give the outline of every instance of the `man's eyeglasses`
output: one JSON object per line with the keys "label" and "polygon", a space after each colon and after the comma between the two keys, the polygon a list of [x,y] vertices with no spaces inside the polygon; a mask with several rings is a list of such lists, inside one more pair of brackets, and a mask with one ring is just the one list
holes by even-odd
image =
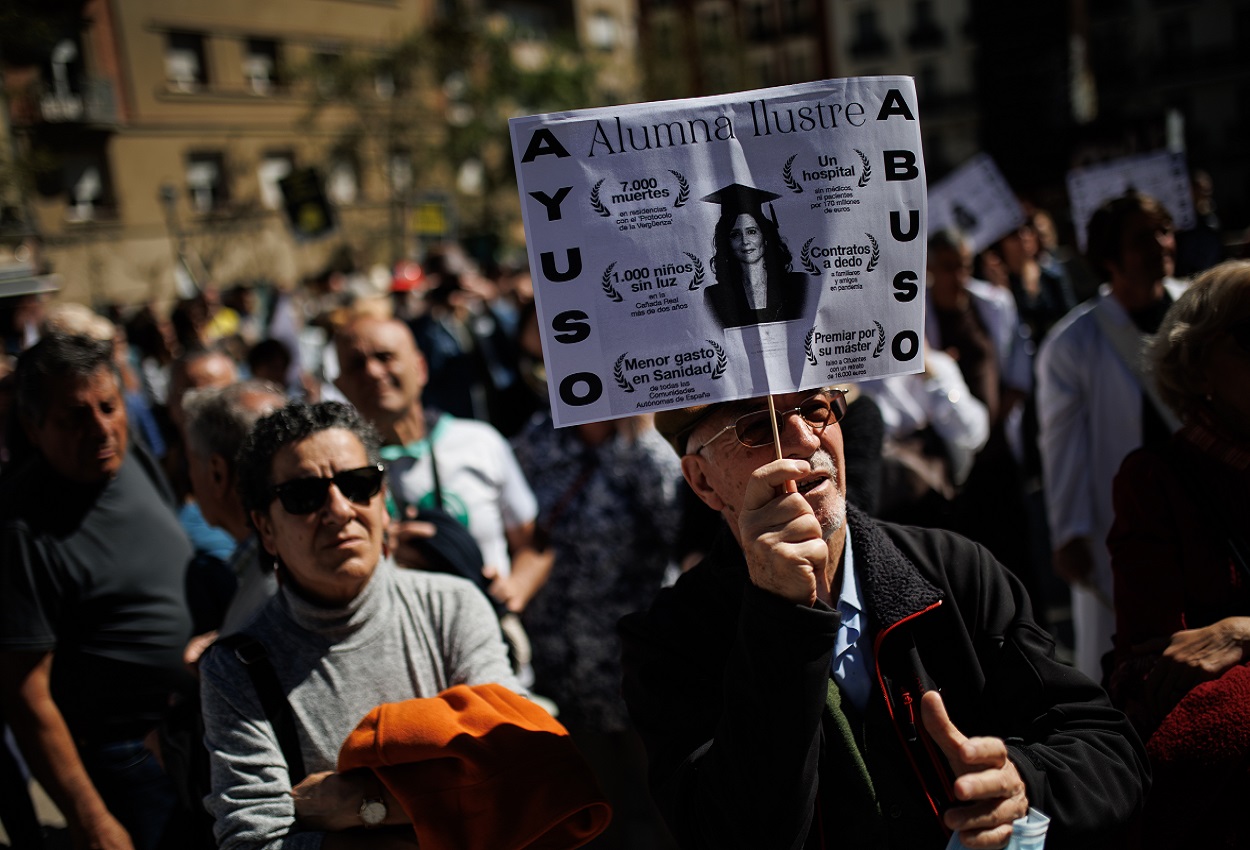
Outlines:
{"label": "man's eyeglasses", "polygon": [[[828,425],[839,422],[847,412],[848,404],[845,395],[846,390],[830,388],[815,394],[801,402],[796,408],[776,410],[776,420],[779,430],[784,428],[784,419],[791,414],[798,414],[814,433],[821,434]],[[738,441],[744,446],[752,448],[770,445],[773,441],[773,433],[769,410],[763,409],[744,414],[723,428],[688,454],[697,454],[728,431],[733,430]]]}
{"label": "man's eyeglasses", "polygon": [[285,510],[291,515],[306,515],[316,512],[325,504],[331,483],[335,485],[345,498],[356,504],[365,505],[380,491],[384,477],[384,466],[379,464],[341,471],[330,477],[315,477],[297,478],[272,487],[272,497],[278,499]]}

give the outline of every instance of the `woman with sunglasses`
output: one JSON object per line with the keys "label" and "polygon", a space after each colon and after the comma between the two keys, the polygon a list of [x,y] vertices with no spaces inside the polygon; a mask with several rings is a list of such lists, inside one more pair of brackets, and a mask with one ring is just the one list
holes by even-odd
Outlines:
{"label": "woman with sunglasses", "polygon": [[276,564],[281,590],[243,631],[263,647],[291,711],[306,778],[288,760],[241,651],[215,646],[201,662],[205,741],[212,756],[212,792],[205,803],[216,820],[214,830],[220,848],[323,846],[328,850],[364,840],[367,846],[415,846],[412,829],[372,831],[366,840],[349,829],[404,824],[406,815],[371,773],[334,774],[341,745],[359,721],[378,704],[432,696],[454,685],[497,683],[519,692],[493,612],[485,596],[469,581],[443,574],[398,569],[386,553],[383,534],[387,525],[378,435],[351,407],[334,401],[313,405],[294,403],[260,420],[243,445],[238,462],[241,497],[263,545]]}
{"label": "woman with sunglasses", "polygon": [[1109,690],[1147,742],[1155,777],[1143,832],[1142,847],[1250,845],[1250,825],[1232,816],[1250,792],[1250,607],[1250,261],[1225,262],[1198,277],[1166,313],[1151,352],[1159,394],[1185,423],[1166,445],[1129,454],[1114,482],[1115,521],[1108,536],[1116,606],[1115,662]]}

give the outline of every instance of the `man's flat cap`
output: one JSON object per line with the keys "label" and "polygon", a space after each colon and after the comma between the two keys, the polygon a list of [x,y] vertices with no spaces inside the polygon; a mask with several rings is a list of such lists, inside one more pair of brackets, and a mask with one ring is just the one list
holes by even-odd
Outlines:
{"label": "man's flat cap", "polygon": [[698,425],[714,412],[721,405],[715,403],[662,411],[654,415],[654,423],[658,432],[668,440],[679,456],[685,455],[686,444],[690,435]]}

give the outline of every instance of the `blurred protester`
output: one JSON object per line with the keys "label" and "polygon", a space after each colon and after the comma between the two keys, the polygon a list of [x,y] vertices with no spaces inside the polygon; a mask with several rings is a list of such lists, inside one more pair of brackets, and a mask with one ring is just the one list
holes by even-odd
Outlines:
{"label": "blurred protester", "polygon": [[151,406],[166,404],[170,365],[176,356],[177,346],[172,327],[168,321],[159,317],[154,307],[149,304],[141,307],[134,313],[126,324],[127,337],[133,350],[145,397]]}
{"label": "blurred protester", "polygon": [[552,561],[536,550],[533,542],[537,504],[508,444],[489,424],[455,417],[422,405],[422,392],[427,380],[426,364],[404,323],[365,315],[352,319],[336,334],[335,345],[341,370],[337,385],[353,405],[379,430],[383,441],[382,457],[387,460],[391,495],[396,505],[395,558],[403,566],[421,566],[418,553],[406,541],[432,533],[427,524],[410,522],[408,508],[414,508],[417,516],[429,507],[442,507],[467,527],[481,551],[491,596],[515,613],[522,612],[546,579]]}
{"label": "blurred protester", "polygon": [[263,315],[264,311],[257,288],[250,285],[234,285],[221,294],[221,302],[223,309],[231,310],[236,318],[235,333],[246,346],[250,347],[265,337],[267,324]]}
{"label": "blurred protester", "polygon": [[469,582],[451,576],[400,569],[384,554],[386,512],[378,434],[349,406],[332,401],[314,406],[296,402],[260,420],[246,439],[238,460],[242,501],[268,555],[276,562],[280,588],[245,631],[272,663],[279,699],[287,703],[299,763],[292,763],[280,732],[263,719],[274,715],[243,658],[257,657],[213,647],[200,662],[206,744],[211,754],[213,788],[205,803],[216,819],[215,831],[221,850],[278,846],[337,847],[416,847],[413,830],[352,834],[353,827],[408,824],[410,816],[372,771],[335,772],[342,744],[362,717],[381,704],[433,696],[456,684],[498,683],[519,692],[491,607]]}
{"label": "blurred protester", "polygon": [[283,341],[275,338],[268,338],[259,341],[248,350],[246,361],[248,371],[252,377],[271,382],[285,389],[289,395],[295,396],[286,385],[293,361],[291,350]]}
{"label": "blurred protester", "polygon": [[225,387],[188,390],[183,399],[187,445],[187,462],[192,491],[205,522],[228,532],[237,544],[222,569],[189,570],[188,594],[197,641],[186,658],[190,664],[217,634],[230,635],[242,628],[277,589],[271,562],[260,558],[258,543],[241,502],[237,487],[240,476],[236,460],[241,445],[257,420],[286,404],[287,398],[277,385],[261,380],[253,379]]}
{"label": "blurred protester", "polygon": [[1029,557],[1027,534],[1028,523],[1019,455],[1022,402],[1032,384],[1028,351],[1013,297],[1005,289],[972,277],[972,252],[968,241],[958,232],[949,230],[936,233],[929,239],[926,326],[926,341],[930,349],[944,352],[956,362],[971,394],[985,405],[989,419],[989,437],[978,454],[953,507],[953,529],[984,545],[1024,582],[1033,600],[1041,600],[1041,583]]}
{"label": "blurred protester", "polygon": [[423,395],[425,404],[461,418],[489,422],[505,436],[513,436],[526,422],[517,404],[525,391],[517,372],[515,343],[495,314],[491,303],[496,295],[493,285],[468,263],[435,254],[428,262],[428,270],[435,283],[426,293],[427,311],[410,324],[413,336],[429,367],[429,379]]}
{"label": "blurred protester", "polygon": [[1199,276],[1164,316],[1151,351],[1159,394],[1185,424],[1168,442],[1127,455],[1114,482],[1114,521],[1108,538],[1115,591],[1115,665],[1110,682],[1112,699],[1124,709],[1146,742],[1155,775],[1141,836],[1143,848],[1250,846],[1250,826],[1236,814],[1250,790],[1250,596],[1250,380],[1250,262],[1226,262]]}
{"label": "blurred protester", "polygon": [[1125,456],[1135,448],[1166,441],[1176,426],[1175,416],[1157,400],[1140,358],[1141,347],[1156,333],[1165,312],[1184,287],[1172,279],[1175,248],[1171,217],[1158,201],[1134,191],[1104,203],[1092,216],[1088,230],[1089,263],[1106,274],[1109,282],[1096,300],[1077,307],[1057,324],[1042,344],[1037,363],[1039,439],[1055,572],[1071,586],[1076,667],[1093,678],[1103,679],[1102,657],[1111,650],[1114,625],[1112,576],[1105,541],[1112,522],[1112,481]]}
{"label": "blurred protester", "polygon": [[1216,212],[1213,182],[1210,174],[1206,170],[1196,169],[1191,172],[1190,186],[1196,221],[1194,227],[1176,233],[1176,276],[1181,277],[1190,277],[1216,265],[1226,257],[1222,238],[1220,220]]}
{"label": "blurred protester", "polygon": [[660,589],[670,558],[679,518],[678,484],[682,482],[679,461],[646,416],[555,428],[549,415],[534,418],[512,442],[518,461],[538,499],[538,539],[555,555],[550,577],[525,611],[524,622],[533,648],[534,689],[557,703],[561,720],[592,765],[615,810],[614,823],[591,847],[648,850],[672,845],[647,792],[644,754],[620,694],[620,647],[614,624],[625,614],[646,608]]}
{"label": "blurred protester", "polygon": [[989,418],[985,405],[971,394],[956,362],[948,354],[925,346],[923,372],[863,382],[858,385],[861,393],[875,401],[885,428],[879,504],[869,513],[885,520],[936,528],[953,524],[952,502],[971,471],[975,458],[989,437]]}
{"label": "blurred protester", "polygon": [[0,354],[0,479],[9,472],[12,464],[18,460],[14,443],[15,431],[21,427],[16,418],[15,398],[16,390],[15,374],[16,358],[6,354]]}
{"label": "blurred protester", "polygon": [[1096,294],[1098,282],[1091,274],[1083,257],[1066,244],[1061,242],[1053,217],[1045,210],[1030,204],[1025,204],[1029,221],[1038,237],[1039,251],[1037,259],[1042,268],[1054,276],[1064,280],[1076,304]]}
{"label": "blurred protester", "polygon": [[[22,768],[7,741],[7,724],[3,719],[3,709],[0,705],[0,821],[14,850],[43,850],[44,836],[28,792],[28,782]],[[15,391],[14,370],[17,358],[0,352],[0,480],[9,470],[11,459],[8,435],[13,409]]]}
{"label": "blurred protester", "polygon": [[393,316],[401,321],[410,322],[418,318],[425,310],[424,295],[428,281],[420,264],[412,260],[405,260],[396,264],[391,278],[390,295]]}
{"label": "blurred protester", "polygon": [[1028,330],[1028,336],[1036,342],[1041,340],[1054,324],[1076,306],[1075,298],[1065,278],[1054,270],[1041,264],[1039,238],[1033,224],[1027,223],[1000,239],[994,249],[1002,259],[1006,275],[1007,286],[1015,301],[1019,318]]}
{"label": "blurred protester", "polygon": [[16,374],[19,419],[38,454],[0,486],[0,702],[33,773],[67,819],[75,847],[128,848],[179,847],[173,786],[144,745],[144,736],[158,724],[171,693],[183,684],[182,651],[191,633],[183,582],[192,549],[178,524],[169,491],[154,461],[129,441],[125,408],[111,344],[84,337],[50,334],[21,356]]}
{"label": "blurred protester", "polygon": [[38,329],[43,319],[45,303],[43,294],[28,294],[28,295],[0,298],[0,331],[3,335],[4,353],[15,357],[38,340]]}
{"label": "blurred protester", "polygon": [[179,351],[184,353],[208,348],[215,340],[210,334],[211,316],[208,303],[204,295],[200,294],[189,298],[180,299],[170,313],[170,322]]}

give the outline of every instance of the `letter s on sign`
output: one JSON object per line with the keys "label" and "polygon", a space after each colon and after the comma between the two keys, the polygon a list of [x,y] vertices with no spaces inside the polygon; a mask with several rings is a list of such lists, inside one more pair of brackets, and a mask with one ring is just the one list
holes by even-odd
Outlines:
{"label": "letter s on sign", "polygon": [[556,315],[552,322],[552,329],[556,332],[553,338],[558,342],[565,344],[572,344],[582,342],[590,336],[592,327],[589,323],[587,314],[579,310],[568,310]]}

